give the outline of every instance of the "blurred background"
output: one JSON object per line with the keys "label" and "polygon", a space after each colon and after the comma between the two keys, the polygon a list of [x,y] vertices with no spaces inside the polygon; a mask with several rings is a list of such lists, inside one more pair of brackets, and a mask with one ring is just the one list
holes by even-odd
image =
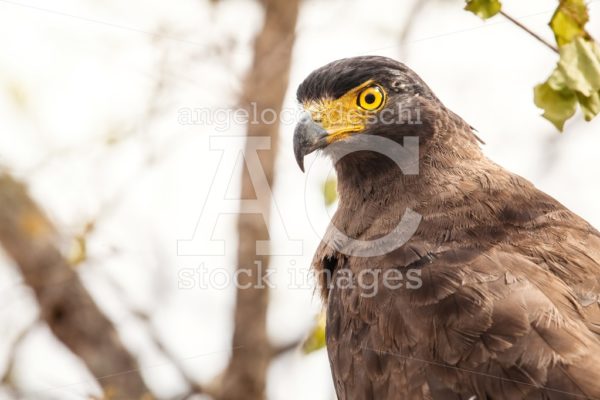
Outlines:
{"label": "blurred background", "polygon": [[[327,160],[313,157],[309,174],[301,174],[292,155],[292,134],[298,109],[294,90],[307,74],[326,63],[344,57],[373,54],[389,56],[405,62],[423,78],[446,105],[479,130],[487,156],[528,179],[600,228],[600,119],[587,123],[580,117],[570,120],[560,135],[533,104],[533,86],[545,80],[556,64],[557,55],[500,16],[485,22],[465,11],[460,0],[278,0],[100,1],[96,0],[0,1],[0,221],[0,344],[0,399],[78,399],[105,398],[220,399],[274,399],[335,399],[325,350],[301,351],[319,348],[318,323],[321,303],[309,276],[312,255],[335,207],[328,182],[333,173]],[[552,40],[548,22],[557,4],[550,0],[504,0],[504,10],[542,36]],[[255,176],[266,178],[272,193],[259,203],[265,219],[242,216],[220,206],[263,196],[249,184]],[[231,113],[254,105],[287,111],[291,117],[269,126],[232,120]],[[238,291],[230,278],[243,265],[262,276],[268,267],[270,284],[265,288]],[[262,168],[257,172],[240,157],[247,135],[269,138],[259,152]],[[600,37],[600,2],[591,0],[589,32]],[[270,256],[256,256],[255,239],[268,239],[267,225],[271,234]]]}

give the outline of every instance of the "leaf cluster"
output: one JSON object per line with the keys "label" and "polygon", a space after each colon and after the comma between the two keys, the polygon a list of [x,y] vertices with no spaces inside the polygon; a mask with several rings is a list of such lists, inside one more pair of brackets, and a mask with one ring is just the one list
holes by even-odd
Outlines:
{"label": "leaf cluster", "polygon": [[[578,106],[581,110],[586,121],[592,120],[600,111],[600,48],[585,28],[589,19],[588,10],[584,0],[560,0],[558,5],[549,23],[558,46],[559,59],[553,72],[546,81],[535,86],[534,91],[534,103],[543,110],[543,117],[550,121],[561,132],[564,128],[564,123],[575,114]],[[484,19],[490,18],[502,11],[502,4],[497,0],[466,0],[465,9]]]}

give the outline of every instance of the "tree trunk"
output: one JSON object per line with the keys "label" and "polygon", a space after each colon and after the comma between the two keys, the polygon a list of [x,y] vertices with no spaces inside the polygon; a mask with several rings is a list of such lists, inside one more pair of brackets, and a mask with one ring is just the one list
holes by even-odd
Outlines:
{"label": "tree trunk", "polygon": [[[234,318],[233,354],[223,378],[219,400],[261,400],[265,398],[266,375],[272,353],[266,329],[266,322],[269,294],[267,287],[262,288],[252,285],[267,269],[269,262],[269,256],[256,256],[256,240],[269,240],[267,227],[271,205],[271,201],[261,205],[262,214],[240,214],[238,221],[239,247],[238,252],[238,268],[253,272],[251,277],[246,274],[239,274],[240,287],[252,286],[246,289],[238,288]],[[256,103],[257,115],[261,115],[262,110],[271,109],[279,115],[287,88],[299,5],[300,0],[266,0],[262,2],[265,10],[264,24],[255,41],[253,64],[246,78],[242,100],[243,105],[250,108],[252,101]],[[263,121],[248,125],[248,136],[271,137],[271,149],[259,152],[260,160],[270,186],[274,179],[274,168],[278,143],[279,121],[269,124]],[[241,188],[242,198],[253,198],[254,190],[248,173],[244,167],[241,178]],[[248,151],[255,151],[247,146]]]}
{"label": "tree trunk", "polygon": [[127,400],[152,398],[143,381],[136,361],[123,346],[113,325],[101,311],[83,285],[77,274],[62,255],[59,249],[59,237],[54,227],[42,211],[29,196],[25,187],[6,174],[0,174],[0,243],[19,268],[26,284],[32,288],[39,304],[41,318],[47,323],[54,335],[74,353],[81,358],[103,388],[106,398]]}

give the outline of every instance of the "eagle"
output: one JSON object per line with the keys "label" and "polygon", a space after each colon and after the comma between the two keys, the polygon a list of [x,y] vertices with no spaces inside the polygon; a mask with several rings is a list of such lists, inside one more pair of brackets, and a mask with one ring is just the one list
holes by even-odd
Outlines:
{"label": "eagle", "polygon": [[443,104],[418,75],[402,63],[384,56],[365,56],[336,60],[310,73],[297,89],[297,98],[304,111],[294,130],[294,156],[303,171],[305,156],[318,150],[332,159],[338,180],[339,205],[311,262],[326,309],[326,345],[335,389],[339,400],[486,399],[600,399],[600,234],[593,226],[523,178],[508,171],[488,159],[479,148],[482,143],[471,126]]}

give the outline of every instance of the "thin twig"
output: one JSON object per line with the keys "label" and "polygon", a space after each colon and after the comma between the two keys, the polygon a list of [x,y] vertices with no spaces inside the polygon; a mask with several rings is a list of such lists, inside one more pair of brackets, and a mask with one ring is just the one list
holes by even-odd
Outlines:
{"label": "thin twig", "polygon": [[0,377],[0,385],[4,386],[8,386],[12,387],[16,391],[18,391],[14,384],[13,379],[13,375],[15,367],[17,360],[18,351],[20,350],[21,345],[32,331],[38,326],[39,321],[38,317],[37,317],[24,327],[19,333],[14,340],[12,345],[9,351],[8,360],[4,373]]}
{"label": "thin twig", "polygon": [[292,342],[278,346],[271,346],[271,358],[276,358],[280,356],[289,352],[297,350],[301,345],[303,341],[303,339],[301,340],[296,340]]}
{"label": "thin twig", "polygon": [[408,53],[406,44],[407,45],[409,37],[413,30],[422,12],[431,0],[415,0],[411,6],[410,10],[407,17],[403,28],[400,34],[399,47],[405,59]]}
{"label": "thin twig", "polygon": [[540,36],[534,32],[517,20],[503,11],[500,11],[500,14],[516,25],[535,38],[553,51],[558,54],[559,50],[553,45]]}
{"label": "thin twig", "polygon": [[181,358],[172,354],[168,347],[153,326],[150,315],[140,310],[136,310],[132,308],[132,314],[138,318],[138,320],[144,324],[152,342],[156,347],[173,365],[188,386],[191,394],[207,394],[214,397],[210,391],[202,385],[196,381],[196,379],[189,374],[186,369]]}
{"label": "thin twig", "polygon": [[144,325],[146,331],[155,347],[169,362],[178,372],[189,388],[185,393],[176,397],[179,400],[185,400],[195,395],[203,394],[216,399],[216,392],[219,386],[212,383],[207,385],[203,385],[196,381],[196,379],[188,373],[184,363],[186,359],[179,357],[172,353],[168,346],[159,334],[154,327],[151,315],[143,310],[133,305],[129,298],[126,290],[113,278],[106,273],[105,277],[117,294],[120,303],[125,305],[129,312],[139,322]]}

